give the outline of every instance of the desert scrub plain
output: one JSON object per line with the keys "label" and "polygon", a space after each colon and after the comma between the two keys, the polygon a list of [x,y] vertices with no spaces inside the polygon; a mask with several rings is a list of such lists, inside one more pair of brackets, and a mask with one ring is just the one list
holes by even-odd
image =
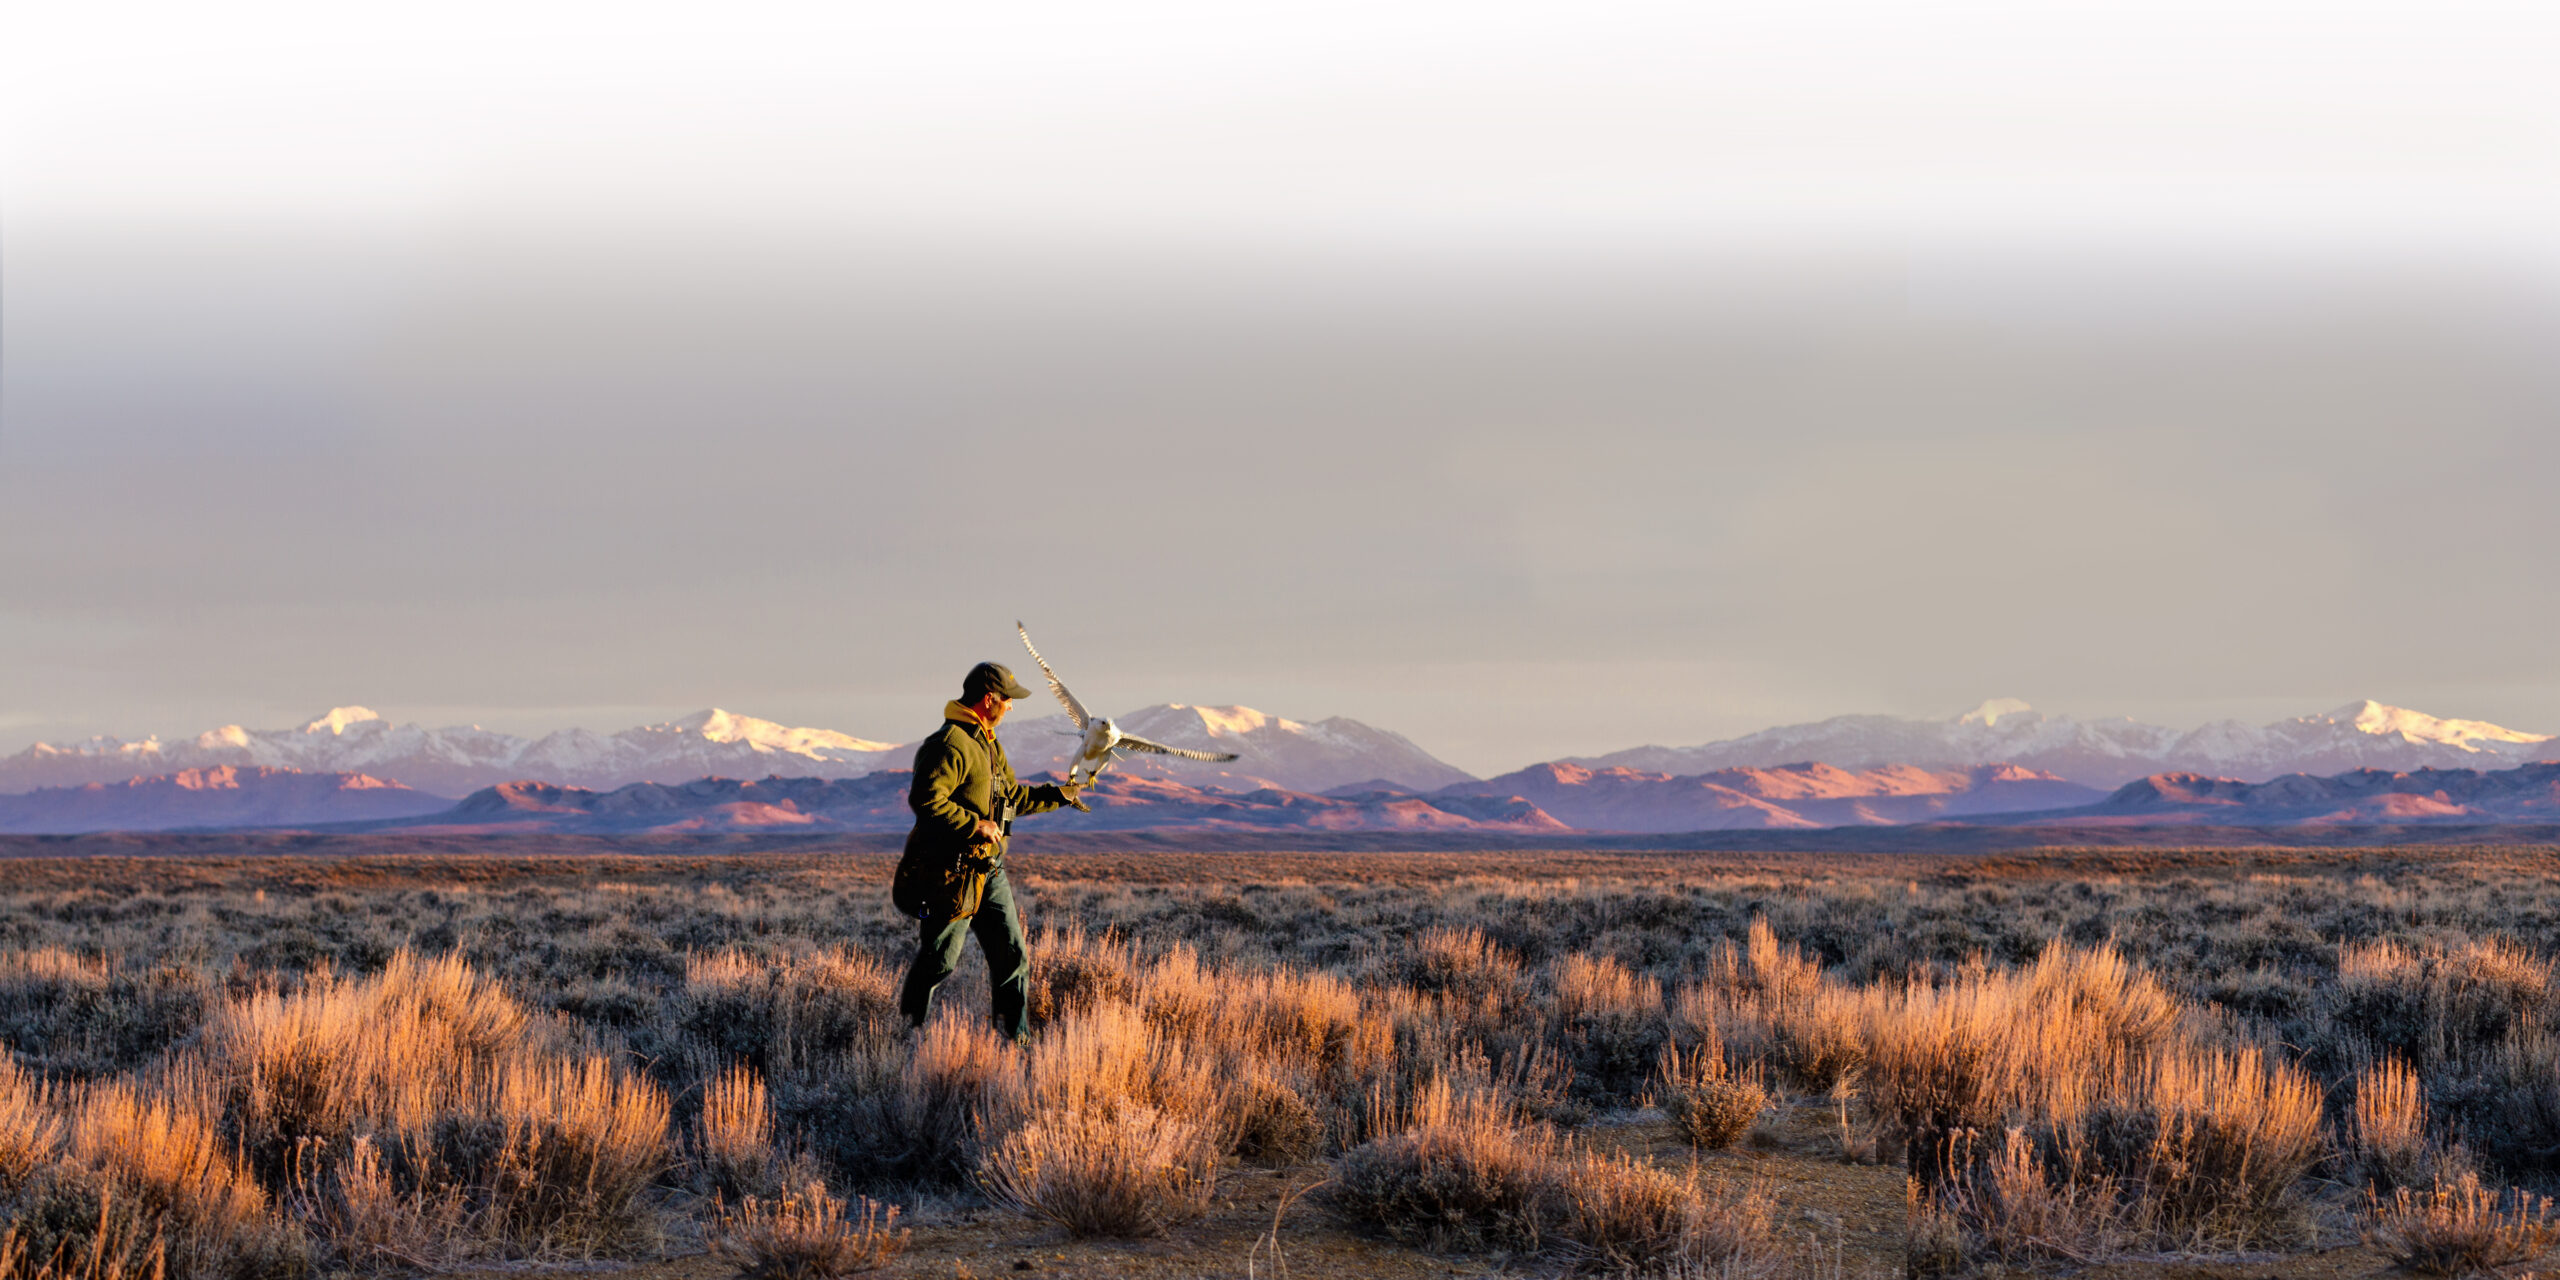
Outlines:
{"label": "desert scrub plain", "polygon": [[299,842],[293,855],[203,838],[188,857],[28,857],[0,862],[0,1278],[568,1271],[654,1277],[1016,1274],[1329,1276],[1608,1273],[1834,1280],[2028,1272],[2235,1278],[2518,1271],[2560,1236],[2540,1191],[2560,1181],[2560,857],[2534,849],[2042,853],[2038,855],[1017,853],[1015,876],[1034,930],[1034,1042],[1017,1048],[984,1031],[985,979],[973,946],[924,1033],[909,1037],[894,1008],[912,930],[884,902],[890,855],[817,849],[545,856],[539,842],[392,857],[358,840]]}

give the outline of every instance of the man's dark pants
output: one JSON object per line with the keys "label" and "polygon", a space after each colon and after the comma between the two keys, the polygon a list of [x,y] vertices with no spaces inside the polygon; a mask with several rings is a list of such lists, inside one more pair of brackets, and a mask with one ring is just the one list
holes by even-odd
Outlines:
{"label": "man's dark pants", "polygon": [[1026,996],[1029,969],[1027,944],[1021,918],[1004,869],[1000,867],[990,876],[979,911],[970,920],[925,920],[920,923],[919,949],[902,990],[901,1007],[911,1025],[924,1024],[934,990],[956,970],[966,934],[975,933],[986,959],[992,990],[993,1020],[999,1034],[1018,1039],[1029,1032]]}

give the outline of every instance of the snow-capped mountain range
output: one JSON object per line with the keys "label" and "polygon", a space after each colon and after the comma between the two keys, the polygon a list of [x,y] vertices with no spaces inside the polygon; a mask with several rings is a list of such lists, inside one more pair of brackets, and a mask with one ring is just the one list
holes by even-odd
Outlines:
{"label": "snow-capped mountain range", "polygon": [[293,730],[251,730],[231,724],[180,742],[100,737],[65,745],[38,743],[0,762],[0,794],[224,767],[256,767],[363,774],[450,797],[502,782],[530,778],[578,786],[612,788],[643,781],[682,782],[704,775],[859,777],[890,761],[905,762],[896,744],[866,740],[827,730],[796,728],[717,709],[609,735],[573,728],[531,739],[472,726],[436,728],[391,722],[362,706],[338,707]]}
{"label": "snow-capped mountain range", "polygon": [[[1304,724],[1241,706],[1206,707],[1175,703],[1143,708],[1115,718],[1122,731],[1170,746],[1239,754],[1237,761],[1215,764],[1131,752],[1111,768],[1115,773],[1237,790],[1268,787],[1318,793],[1352,783],[1382,780],[1419,790],[1430,790],[1475,778],[1433,757],[1401,735],[1340,716]],[[997,731],[1018,774],[1065,770],[1077,738],[1068,717],[1060,715],[1004,723]]]}
{"label": "snow-capped mountain range", "polygon": [[2429,768],[2493,768],[2560,757],[2560,740],[2477,721],[2444,719],[2367,700],[2329,711],[2257,727],[2229,719],[2182,731],[2122,719],[2087,720],[2043,713],[2016,699],[1995,699],[1948,721],[1854,714],[1690,747],[1646,746],[1567,762],[1594,767],[1619,767],[1683,775],[1815,760],[1852,770],[1897,764],[1943,769],[2009,762],[2088,786],[2114,787],[2158,772],[2183,772],[2259,781],[2291,774],[2328,775],[2366,768],[2403,772]]}
{"label": "snow-capped mountain range", "polygon": [[[2258,782],[2290,774],[2331,775],[2359,769],[2495,768],[2560,758],[2560,739],[2477,721],[2443,719],[2370,701],[2260,727],[2227,720],[2183,731],[2122,719],[2088,720],[2043,713],[2013,699],[1997,699],[1947,721],[1852,715],[1691,747],[1646,747],[1555,763],[1684,777],[1818,762],[1853,771],[1899,766],[1952,771],[2005,763],[2088,787],[2108,788],[2165,771]],[[477,728],[394,724],[364,707],[338,707],[294,729],[252,730],[231,724],[179,742],[101,737],[68,744],[39,743],[0,761],[0,795],[226,768],[357,774],[446,797],[520,779],[598,790],[707,777],[845,779],[910,765],[914,744],[870,740],[826,729],[795,727],[717,709],[607,735],[575,728],[529,738]],[[1126,731],[1170,745],[1237,752],[1237,761],[1212,765],[1136,754],[1113,767],[1121,774],[1239,792],[1268,788],[1313,794],[1371,782],[1425,792],[1475,780],[1400,735],[1342,717],[1302,723],[1249,708],[1158,704],[1116,718]],[[1019,774],[1063,769],[1072,739],[1063,715],[1009,720],[1000,731]]]}
{"label": "snow-capped mountain range", "polygon": [[[442,728],[393,723],[362,706],[335,708],[297,728],[257,731],[230,724],[178,742],[101,737],[63,745],[39,743],[0,761],[0,795],[228,767],[361,774],[449,797],[520,779],[599,791],[644,783],[676,784],[708,776],[842,779],[911,766],[915,743],[873,741],[826,729],[794,727],[718,709],[608,735],[574,728],[531,739],[471,726]],[[1350,782],[1383,779],[1424,790],[1473,779],[1397,734],[1339,717],[1304,724],[1242,706],[1211,707],[1165,704],[1129,712],[1116,719],[1128,732],[1171,745],[1237,752],[1241,759],[1221,766],[1139,755],[1114,767],[1127,774],[1242,790],[1267,787],[1315,793]],[[1007,721],[999,730],[1019,774],[1065,768],[1069,723],[1063,715]],[[919,716],[927,728],[940,709]]]}

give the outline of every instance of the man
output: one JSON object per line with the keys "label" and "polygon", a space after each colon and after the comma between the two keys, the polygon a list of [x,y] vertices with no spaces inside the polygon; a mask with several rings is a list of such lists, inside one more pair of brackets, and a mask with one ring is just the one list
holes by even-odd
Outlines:
{"label": "man", "polygon": [[944,725],[919,746],[909,798],[917,820],[905,846],[901,878],[915,869],[936,877],[950,866],[987,870],[983,893],[972,916],[948,899],[929,896],[916,913],[920,920],[919,948],[904,985],[900,1007],[912,1026],[924,1025],[934,990],[957,968],[965,931],[976,934],[989,968],[994,1021],[999,1032],[1020,1041],[1028,1036],[1027,984],[1029,963],[1025,930],[1003,866],[1009,819],[1077,803],[1079,787],[1050,785],[1027,786],[1018,782],[994,730],[1016,698],[1030,696],[1003,664],[980,663],[965,676],[961,700],[946,704]]}

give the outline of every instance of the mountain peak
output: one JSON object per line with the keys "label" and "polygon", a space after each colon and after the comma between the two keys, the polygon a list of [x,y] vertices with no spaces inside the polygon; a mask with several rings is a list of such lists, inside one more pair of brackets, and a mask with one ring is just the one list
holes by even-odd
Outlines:
{"label": "mountain peak", "polygon": [[2552,735],[2531,734],[2480,721],[2444,719],[2368,699],[2348,704],[2330,713],[2325,719],[2374,736],[2398,736],[2411,742],[2431,742],[2471,749],[2468,744],[2479,740],[2528,745],[2552,740]]}
{"label": "mountain peak", "polygon": [[2000,719],[2032,712],[2033,708],[2026,701],[2015,698],[2002,697],[1987,700],[1958,718],[1958,724],[1994,727]]}
{"label": "mountain peak", "polygon": [[334,736],[342,734],[351,726],[356,724],[381,721],[382,717],[370,709],[362,706],[343,706],[333,708],[303,726],[303,732],[307,734],[326,732]]}
{"label": "mountain peak", "polygon": [[1301,726],[1283,718],[1268,715],[1256,709],[1238,705],[1212,707],[1192,704],[1171,703],[1165,705],[1169,711],[1188,712],[1198,717],[1210,737],[1242,736],[1275,724],[1284,731],[1295,731]]}
{"label": "mountain peak", "polygon": [[758,752],[776,752],[814,757],[818,751],[882,752],[890,750],[895,744],[869,741],[831,730],[788,726],[780,723],[726,711],[716,707],[647,728],[652,731],[668,733],[691,733],[712,744],[744,743]]}
{"label": "mountain peak", "polygon": [[751,736],[753,727],[772,723],[728,712],[721,708],[714,707],[652,726],[658,728],[694,732],[707,740],[723,742],[741,740]]}

